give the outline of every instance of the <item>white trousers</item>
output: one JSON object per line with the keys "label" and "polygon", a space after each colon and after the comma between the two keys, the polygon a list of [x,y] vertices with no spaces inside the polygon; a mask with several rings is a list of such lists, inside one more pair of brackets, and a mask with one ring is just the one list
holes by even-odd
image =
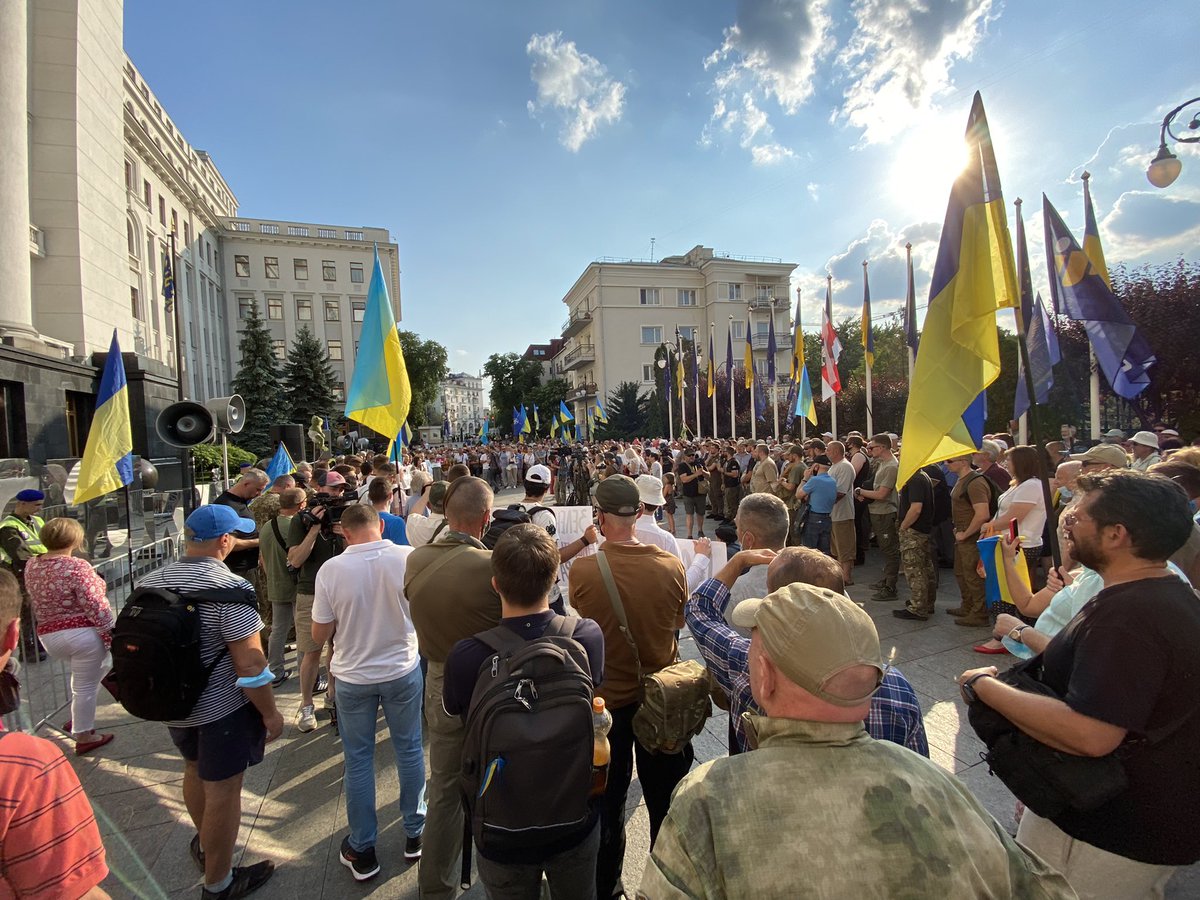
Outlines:
{"label": "white trousers", "polygon": [[101,680],[111,667],[111,661],[96,628],[82,627],[59,631],[40,636],[41,643],[50,657],[70,662],[72,700],[71,705],[72,731],[77,734],[91,731],[94,727],[97,696]]}
{"label": "white trousers", "polygon": [[1162,900],[1166,885],[1177,867],[1147,864],[1117,855],[1071,837],[1051,822],[1025,808],[1017,834],[1017,841],[1063,875],[1081,900]]}

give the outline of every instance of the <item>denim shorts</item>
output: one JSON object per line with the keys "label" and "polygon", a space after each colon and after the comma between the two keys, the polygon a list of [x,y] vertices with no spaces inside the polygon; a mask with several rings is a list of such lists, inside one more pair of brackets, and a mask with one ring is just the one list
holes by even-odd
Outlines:
{"label": "denim shorts", "polygon": [[216,721],[199,726],[183,727],[169,727],[170,737],[186,761],[197,763],[201,780],[213,782],[222,781],[242,773],[247,768],[261,762],[264,756],[266,729],[258,709],[248,701],[244,706]]}

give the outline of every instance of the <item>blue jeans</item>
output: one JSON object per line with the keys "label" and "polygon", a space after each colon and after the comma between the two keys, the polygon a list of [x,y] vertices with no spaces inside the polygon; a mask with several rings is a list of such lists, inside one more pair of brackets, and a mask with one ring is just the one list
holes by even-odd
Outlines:
{"label": "blue jeans", "polygon": [[829,513],[816,513],[810,511],[804,526],[802,536],[802,546],[818,550],[830,556],[831,550],[830,540],[832,529],[832,521]]}
{"label": "blue jeans", "polygon": [[425,764],[422,743],[421,718],[423,680],[420,667],[415,667],[411,672],[391,681],[368,685],[353,684],[339,679],[337,695],[338,722],[345,763],[345,794],[351,847],[358,852],[374,847],[377,837],[376,795],[374,765],[378,711],[381,704],[395,754],[400,784],[400,805],[406,837],[414,837],[422,834],[425,817]]}

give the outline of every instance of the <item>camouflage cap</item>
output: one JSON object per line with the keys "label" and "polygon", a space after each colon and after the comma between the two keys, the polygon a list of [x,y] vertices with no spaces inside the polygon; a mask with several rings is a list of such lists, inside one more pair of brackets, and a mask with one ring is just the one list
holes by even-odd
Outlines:
{"label": "camouflage cap", "polygon": [[885,669],[876,628],[869,614],[845,595],[828,589],[794,582],[762,598],[744,600],[733,610],[732,621],[737,626],[757,629],[773,664],[788,679],[807,692],[829,703],[844,707],[856,706],[867,700],[875,691],[863,697],[849,698],[836,696],[823,689],[830,678],[856,665],[870,665],[879,669],[881,681]]}

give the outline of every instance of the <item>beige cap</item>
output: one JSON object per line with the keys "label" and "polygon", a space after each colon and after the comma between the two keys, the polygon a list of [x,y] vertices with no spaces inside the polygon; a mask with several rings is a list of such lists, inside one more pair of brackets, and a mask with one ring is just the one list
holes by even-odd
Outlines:
{"label": "beige cap", "polygon": [[881,681],[885,670],[877,631],[869,614],[846,596],[828,589],[800,583],[785,586],[761,599],[748,599],[738,604],[732,615],[733,624],[745,628],[757,628],[774,665],[791,681],[804,690],[829,703],[845,707],[858,706],[875,692],[857,698],[838,697],[824,691],[824,686],[830,678],[856,665],[870,665],[879,669]]}
{"label": "beige cap", "polygon": [[1159,438],[1153,431],[1137,431],[1130,439],[1130,443],[1138,444],[1156,449],[1159,447]]}
{"label": "beige cap", "polygon": [[648,506],[664,506],[666,502],[662,489],[662,479],[651,475],[643,474],[636,479],[636,483],[642,503]]}
{"label": "beige cap", "polygon": [[1090,448],[1082,454],[1074,454],[1068,457],[1072,460],[1084,462],[1096,462],[1106,464],[1115,468],[1127,468],[1129,464],[1128,456],[1120,446],[1115,444],[1099,444]]}

